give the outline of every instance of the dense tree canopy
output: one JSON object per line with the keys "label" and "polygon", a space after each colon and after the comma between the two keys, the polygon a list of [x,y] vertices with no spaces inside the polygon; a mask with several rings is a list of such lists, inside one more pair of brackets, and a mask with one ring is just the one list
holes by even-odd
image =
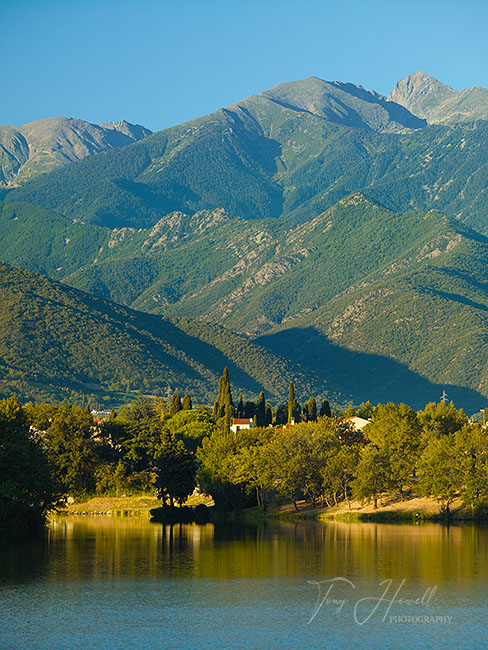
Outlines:
{"label": "dense tree canopy", "polygon": [[40,522],[46,513],[56,502],[61,494],[61,488],[55,479],[52,465],[43,447],[43,441],[31,431],[25,411],[14,396],[0,402],[0,527],[18,528],[27,527]]}

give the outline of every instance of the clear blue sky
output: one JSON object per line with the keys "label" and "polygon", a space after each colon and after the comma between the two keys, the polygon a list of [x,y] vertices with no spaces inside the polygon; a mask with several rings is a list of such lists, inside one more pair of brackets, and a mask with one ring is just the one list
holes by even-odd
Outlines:
{"label": "clear blue sky", "polygon": [[266,0],[77,0],[0,0],[0,39],[1,83],[0,124],[21,124],[44,117],[64,115],[99,123],[108,120],[124,119],[157,130],[204,114],[280,83],[314,75],[324,79],[353,82],[386,95],[398,80],[419,68],[457,90],[475,85],[488,87],[488,3],[484,0]]}

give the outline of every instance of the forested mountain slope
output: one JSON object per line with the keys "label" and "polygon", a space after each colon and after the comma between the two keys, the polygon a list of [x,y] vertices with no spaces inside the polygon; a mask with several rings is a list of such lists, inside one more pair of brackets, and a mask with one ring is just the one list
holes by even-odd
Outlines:
{"label": "forested mountain slope", "polygon": [[92,296],[39,275],[0,263],[0,394],[7,395],[15,392],[25,399],[92,399],[107,406],[144,393],[165,396],[177,390],[183,394],[189,392],[195,401],[213,402],[218,388],[218,381],[224,367],[228,366],[236,395],[240,391],[252,399],[262,390],[274,401],[286,398],[289,382],[294,379],[301,397],[328,395],[333,402],[344,403],[346,398],[313,373],[306,373],[297,365],[221,327],[185,319],[170,320],[134,311]]}

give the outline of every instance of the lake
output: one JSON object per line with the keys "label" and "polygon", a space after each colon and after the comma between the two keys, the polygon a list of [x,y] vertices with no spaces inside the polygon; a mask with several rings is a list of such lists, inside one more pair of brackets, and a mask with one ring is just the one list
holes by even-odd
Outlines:
{"label": "lake", "polygon": [[0,648],[12,650],[127,649],[279,649],[288,648],[367,649],[488,648],[488,528],[468,525],[448,527],[436,524],[402,525],[360,523],[272,522],[261,525],[218,524],[162,526],[143,519],[99,517],[60,517],[53,520],[44,536],[33,540],[0,540]]}

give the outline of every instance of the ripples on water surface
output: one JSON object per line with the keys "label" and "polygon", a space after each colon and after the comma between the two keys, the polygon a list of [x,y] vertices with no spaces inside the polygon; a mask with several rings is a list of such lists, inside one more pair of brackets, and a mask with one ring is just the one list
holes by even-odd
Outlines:
{"label": "ripples on water surface", "polygon": [[[488,649],[487,601],[488,593],[488,529],[472,526],[409,525],[275,522],[263,525],[188,525],[164,526],[136,518],[74,517],[54,519],[43,539],[0,541],[0,648],[12,650],[197,649],[364,649]],[[332,583],[328,599],[321,600]]]}

